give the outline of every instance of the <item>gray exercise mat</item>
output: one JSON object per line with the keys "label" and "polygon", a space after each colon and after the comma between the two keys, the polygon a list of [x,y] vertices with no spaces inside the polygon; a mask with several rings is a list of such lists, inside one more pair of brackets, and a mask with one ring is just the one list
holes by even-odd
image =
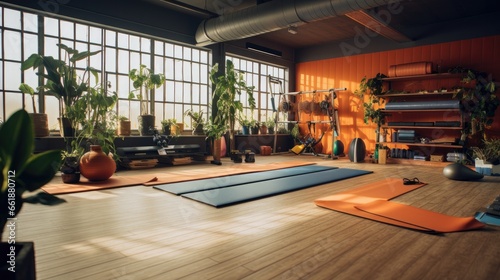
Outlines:
{"label": "gray exercise mat", "polygon": [[337,169],[337,167],[333,167],[317,165],[309,165],[305,166],[293,167],[274,170],[259,172],[249,173],[234,175],[222,176],[217,178],[213,178],[196,180],[173,183],[163,184],[154,186],[153,188],[179,195],[187,193],[226,187],[243,184],[267,180],[297,175],[322,171],[326,170]]}
{"label": "gray exercise mat", "polygon": [[359,170],[344,168],[333,169],[310,173],[256,182],[233,186],[183,194],[182,196],[188,198],[217,207],[227,206],[238,203],[283,193],[306,188],[322,184],[372,173],[372,171]]}

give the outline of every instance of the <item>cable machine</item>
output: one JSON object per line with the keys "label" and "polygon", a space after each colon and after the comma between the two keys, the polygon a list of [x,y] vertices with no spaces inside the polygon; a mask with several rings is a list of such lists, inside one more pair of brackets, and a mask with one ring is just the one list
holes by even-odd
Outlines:
{"label": "cable machine", "polygon": [[[293,124],[306,123],[308,126],[309,132],[304,141],[304,149],[297,154],[301,153],[307,149],[312,150],[313,154],[317,155],[314,151],[313,147],[321,141],[326,131],[322,133],[322,134],[318,140],[311,138],[311,125],[315,126],[315,124],[322,123],[322,124],[326,123],[330,124],[330,128],[332,132],[332,140],[331,155],[328,156],[334,159],[338,159],[334,154],[334,146],[336,139],[336,137],[340,135],[340,127],[338,114],[338,110],[335,110],[334,101],[337,97],[336,92],[348,90],[345,88],[334,88],[326,90],[317,90],[307,91],[289,92],[285,93],[283,87],[282,81],[268,74],[268,82],[271,95],[271,100],[272,110],[276,113],[275,120],[275,124],[276,128],[274,132],[274,138],[273,153],[276,153],[277,137],[277,127],[279,123]],[[329,120],[325,121],[311,121],[301,122],[300,120],[294,121],[279,121],[279,113],[276,107],[276,96],[277,94],[281,110],[287,112],[291,110],[291,106],[285,96],[292,95],[309,94],[314,93],[330,93],[330,100],[323,100],[320,104],[321,109],[327,112]],[[273,85],[278,85],[279,89],[278,93],[273,92]],[[299,114],[297,118],[301,118]]]}

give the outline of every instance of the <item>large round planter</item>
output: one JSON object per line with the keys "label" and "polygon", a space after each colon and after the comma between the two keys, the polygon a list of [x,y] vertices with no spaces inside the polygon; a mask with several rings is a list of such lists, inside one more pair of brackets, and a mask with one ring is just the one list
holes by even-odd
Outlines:
{"label": "large round planter", "polygon": [[138,117],[139,131],[140,135],[142,136],[153,135],[154,133],[153,128],[154,130],[155,124],[155,116],[153,115],[141,115]]}
{"label": "large round planter", "polygon": [[35,137],[45,137],[49,135],[48,120],[47,114],[39,113],[31,113],[29,114],[33,122],[34,134]]}
{"label": "large round planter", "polygon": [[106,180],[112,176],[116,169],[116,164],[112,157],[105,154],[102,150],[101,145],[91,145],[90,148],[91,150],[83,155],[80,160],[80,169],[81,175],[91,181],[101,181]]}
{"label": "large round planter", "polygon": [[127,120],[120,120],[118,124],[118,129],[117,134],[121,136],[130,136],[131,132],[131,121]]}

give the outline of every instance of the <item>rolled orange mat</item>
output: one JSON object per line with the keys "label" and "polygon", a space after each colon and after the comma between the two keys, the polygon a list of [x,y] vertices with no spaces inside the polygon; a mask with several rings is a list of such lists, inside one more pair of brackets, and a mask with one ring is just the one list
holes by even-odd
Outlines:
{"label": "rolled orange mat", "polygon": [[455,217],[415,207],[398,203],[382,200],[375,200],[365,204],[357,205],[354,207],[368,213],[377,215],[385,219],[389,218],[395,221],[405,223],[443,233],[470,230],[484,227],[484,224],[478,221],[473,217]]}
{"label": "rolled orange mat", "polygon": [[389,224],[422,231],[435,232],[451,232],[475,229],[485,226],[477,221],[472,217],[463,218],[450,216],[410,206],[388,201],[388,200],[426,185],[425,183],[410,185],[404,185],[402,179],[394,178],[389,178],[384,180],[366,185],[358,188],[315,200],[315,204],[318,206],[345,213]]}

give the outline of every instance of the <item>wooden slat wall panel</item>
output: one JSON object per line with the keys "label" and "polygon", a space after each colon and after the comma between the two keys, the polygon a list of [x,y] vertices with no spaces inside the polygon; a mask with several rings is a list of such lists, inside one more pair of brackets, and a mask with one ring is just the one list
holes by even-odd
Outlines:
{"label": "wooden slat wall panel", "polygon": [[[396,50],[316,61],[301,63],[297,64],[297,90],[306,90],[323,89],[333,87],[347,87],[349,91],[338,94],[338,107],[341,126],[341,135],[337,138],[346,144],[356,137],[364,137],[369,150],[373,150],[375,142],[374,135],[374,126],[363,124],[363,117],[362,102],[351,94],[358,88],[360,80],[365,76],[371,78],[380,72],[386,74],[390,65],[423,61],[431,61],[434,65],[434,70],[440,65],[441,73],[452,67],[461,66],[491,73],[493,79],[500,79],[500,36],[486,37]],[[452,87],[456,81],[450,80],[446,81],[423,81],[414,86],[427,87]],[[494,124],[490,131],[490,136],[500,136],[500,112],[497,112]],[[331,153],[331,139],[326,139],[332,136],[327,135],[323,140],[323,153]],[[302,121],[308,120],[303,116]]]}

